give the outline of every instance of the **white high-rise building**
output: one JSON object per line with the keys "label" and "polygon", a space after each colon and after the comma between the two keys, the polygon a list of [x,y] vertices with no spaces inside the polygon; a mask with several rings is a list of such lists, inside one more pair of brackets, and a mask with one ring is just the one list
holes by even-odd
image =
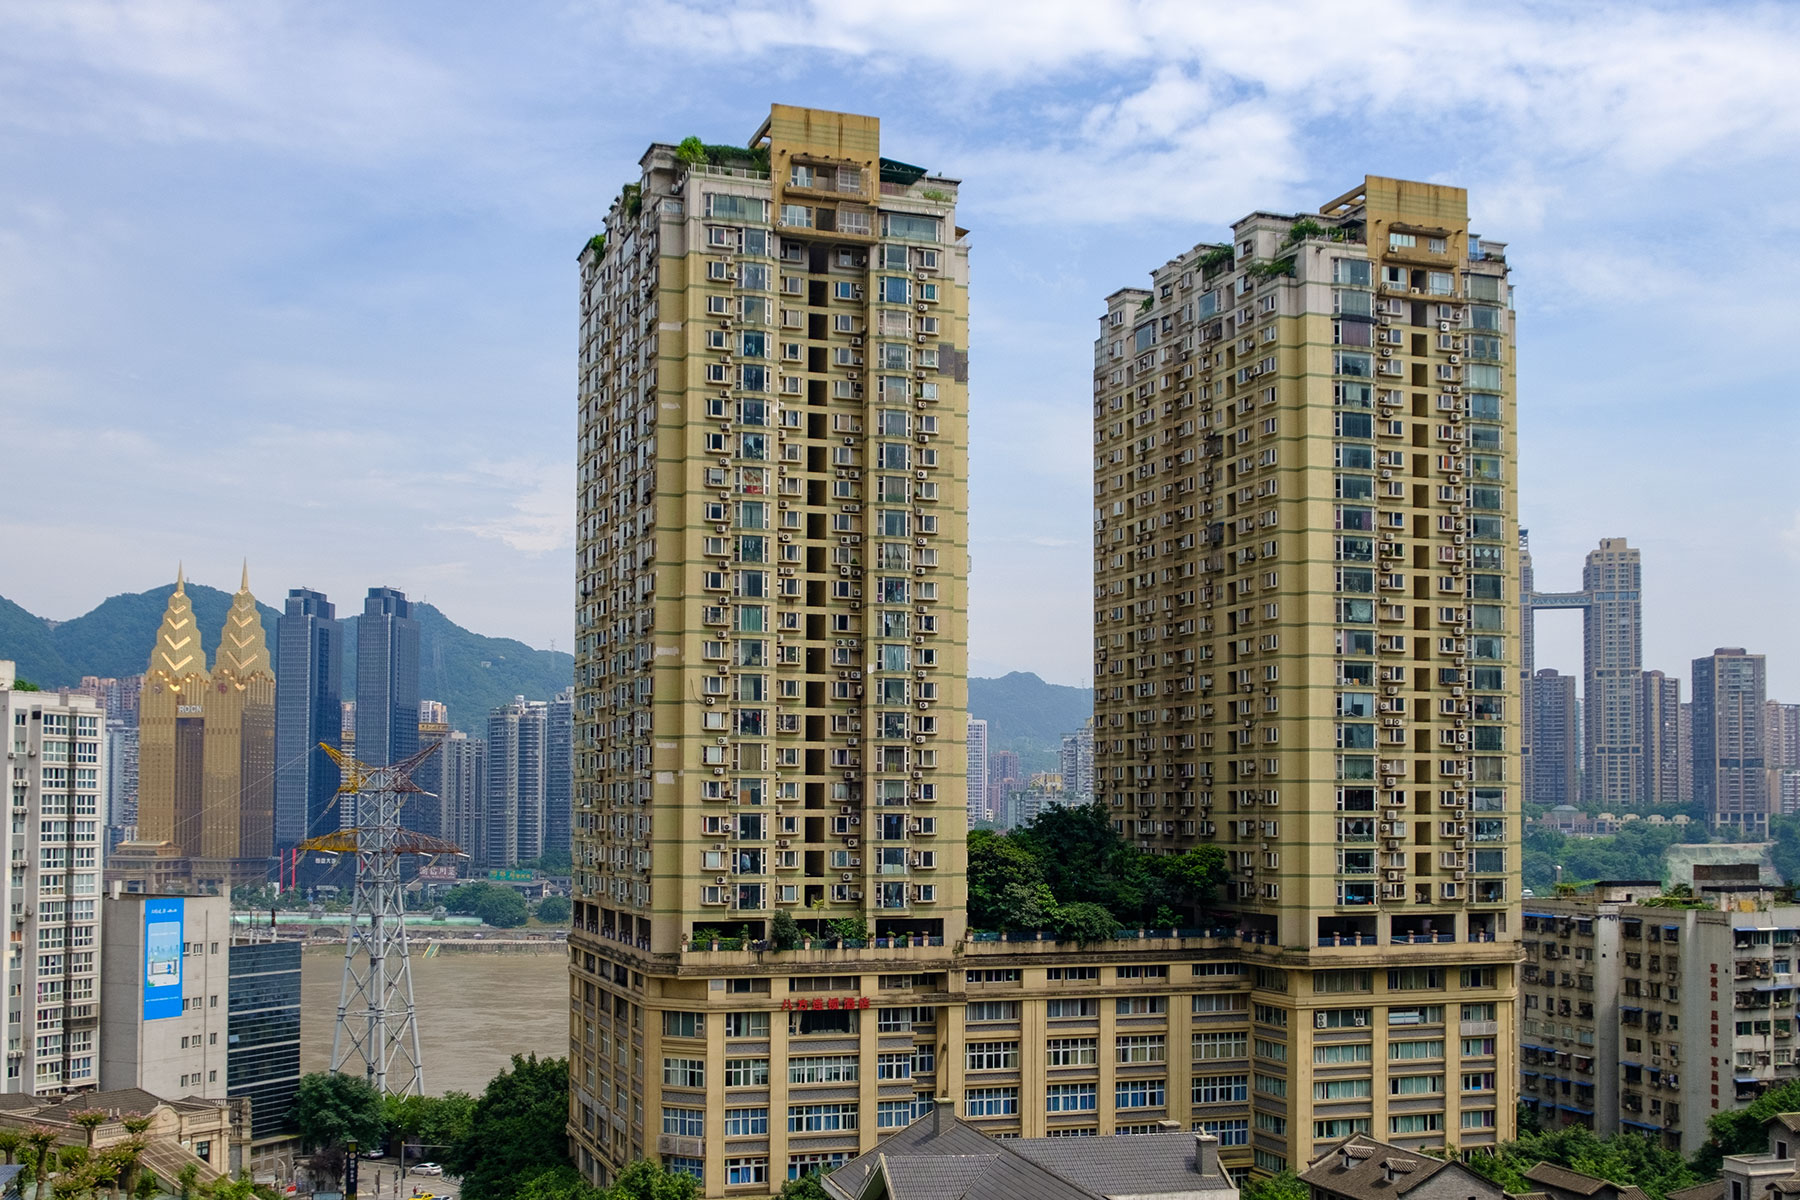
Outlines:
{"label": "white high-rise building", "polygon": [[478,821],[478,862],[490,868],[506,868],[543,855],[545,825],[545,765],[548,707],[544,701],[527,701],[522,696],[490,712],[485,806]]}
{"label": "white high-rise building", "polygon": [[988,758],[988,723],[985,719],[969,718],[967,725],[967,765],[966,770],[968,819],[971,825],[987,819],[986,801],[989,781]]}
{"label": "white high-rise building", "polygon": [[15,936],[3,961],[8,1023],[4,1092],[54,1094],[95,1086],[98,1034],[96,977],[100,938],[96,909],[99,893],[100,814],[105,762],[104,710],[94,698],[71,693],[16,690],[14,664],[0,661],[0,710],[8,730],[7,761],[14,829],[13,862],[5,880],[4,902]]}

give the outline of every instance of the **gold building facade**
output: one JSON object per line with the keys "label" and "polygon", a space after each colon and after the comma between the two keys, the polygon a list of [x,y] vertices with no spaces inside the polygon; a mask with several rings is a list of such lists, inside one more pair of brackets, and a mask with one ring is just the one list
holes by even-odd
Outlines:
{"label": "gold building facade", "polygon": [[225,621],[214,666],[209,671],[185,582],[179,578],[159,629],[139,701],[139,817],[136,838],[116,850],[108,875],[166,886],[177,876],[194,885],[228,885],[265,878],[272,853],[274,754],[275,679],[257,604],[248,587],[247,568]]}
{"label": "gold building facade", "polygon": [[[1503,246],[1471,235],[1462,189],[1373,177],[1312,215],[1251,214],[1233,225],[1231,244],[1198,246],[1152,272],[1152,286],[1113,294],[1095,344],[1095,790],[1121,832],[1154,853],[1217,844],[1229,860],[1228,904],[1243,942],[1277,949],[1283,990],[1254,990],[1251,1076],[1281,1081],[1253,1091],[1253,1162],[1268,1170],[1306,1162],[1319,1142],[1359,1131],[1409,1146],[1490,1144],[1513,1133],[1520,861],[1517,502],[1512,316]],[[1380,1032],[1361,1064],[1293,1053],[1277,1032],[1337,1030],[1339,1020],[1367,1021]]]}

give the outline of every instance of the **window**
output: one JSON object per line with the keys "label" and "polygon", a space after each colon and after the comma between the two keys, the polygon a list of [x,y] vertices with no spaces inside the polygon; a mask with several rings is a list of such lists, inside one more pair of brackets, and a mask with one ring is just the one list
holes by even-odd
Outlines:
{"label": "window", "polygon": [[1239,1059],[1248,1057],[1248,1034],[1243,1032],[1225,1032],[1221,1033],[1195,1033],[1192,1039],[1192,1058],[1197,1061]]}
{"label": "window", "polygon": [[1372,1043],[1348,1043],[1346,1044],[1318,1045],[1314,1046],[1314,1064],[1329,1066],[1368,1063],[1372,1061]]}
{"label": "window", "polygon": [[1048,1067],[1060,1067],[1097,1064],[1097,1038],[1052,1038],[1046,1042],[1046,1057]]}
{"label": "window", "polygon": [[913,1100],[878,1101],[877,1118],[877,1128],[882,1129],[894,1129],[906,1127],[915,1119],[915,1105]]}
{"label": "window", "polygon": [[854,1130],[858,1127],[857,1119],[858,1113],[857,1105],[851,1101],[839,1103],[803,1104],[790,1105],[788,1110],[787,1129],[790,1133],[832,1132]]}
{"label": "window", "polygon": [[1220,1147],[1233,1146],[1245,1146],[1249,1144],[1249,1130],[1247,1117],[1234,1119],[1202,1120],[1194,1123],[1194,1130],[1211,1134],[1218,1138]]}
{"label": "window", "polygon": [[1116,1038],[1115,1061],[1122,1064],[1158,1063],[1166,1061],[1167,1054],[1165,1036],[1160,1034],[1120,1036]]}
{"label": "window", "polygon": [[1442,968],[1430,967],[1409,967],[1411,968],[1391,969],[1387,972],[1389,990],[1411,990],[1440,989],[1445,987]]}
{"label": "window", "polygon": [[877,1078],[881,1080],[902,1080],[911,1079],[913,1072],[913,1057],[911,1052],[879,1053],[877,1064]]}
{"label": "window", "polygon": [[1443,1113],[1427,1113],[1410,1115],[1389,1117],[1390,1133],[1399,1134],[1412,1134],[1442,1131],[1443,1125]]}
{"label": "window", "polygon": [[769,1082],[769,1060],[765,1058],[738,1058],[725,1060],[725,1086],[730,1087],[767,1087]]}
{"label": "window", "polygon": [[984,1022],[1017,1021],[1019,1017],[1019,1004],[1015,1001],[980,1001],[967,1004],[966,1016],[967,1022]]}
{"label": "window", "polygon": [[1399,1061],[1433,1059],[1441,1059],[1444,1055],[1444,1042],[1440,1038],[1435,1040],[1395,1041],[1389,1043],[1389,1061]]}
{"label": "window", "polygon": [[[1054,1019],[1097,1018],[1099,1014],[1099,1002],[1095,999],[1049,999],[1046,1005],[1046,1018]],[[970,1003],[969,1007],[972,1011],[978,1005]],[[971,1015],[970,1020],[977,1019]]]}
{"label": "window", "polygon": [[1067,1112],[1092,1112],[1097,1110],[1097,1084],[1092,1082],[1067,1084],[1053,1084],[1046,1088],[1046,1112],[1052,1113]]}
{"label": "window", "polygon": [[1397,1096],[1431,1095],[1443,1093],[1444,1089],[1444,1077],[1439,1075],[1390,1076],[1390,1095]]}
{"label": "window", "polygon": [[1317,1120],[1314,1123],[1314,1140],[1335,1140],[1361,1133],[1366,1134],[1370,1132],[1370,1119],[1366,1117],[1360,1118],[1344,1118]]}
{"label": "window", "polygon": [[1389,239],[1389,249],[1415,248],[1418,241],[1415,235],[1410,233],[1390,232]]}
{"label": "window", "polygon": [[701,1088],[705,1086],[705,1059],[665,1057],[663,1061],[663,1079],[665,1086]]}
{"label": "window", "polygon": [[1164,1014],[1167,1010],[1167,998],[1162,996],[1123,997],[1115,999],[1115,1014],[1119,1016]]}
{"label": "window", "polygon": [[1014,1070],[1018,1068],[1018,1043],[1014,1041],[999,1042],[971,1042],[967,1044],[967,1070]]}
{"label": "window", "polygon": [[664,1107],[662,1111],[662,1132],[667,1135],[686,1137],[701,1137],[704,1133],[705,1114],[703,1109]]}
{"label": "window", "polygon": [[1372,1081],[1368,1079],[1316,1081],[1313,1086],[1315,1100],[1345,1100],[1370,1098],[1372,1094]]}
{"label": "window", "polygon": [[832,1055],[795,1058],[789,1060],[788,1078],[790,1084],[807,1084],[856,1082],[858,1078],[859,1060],[855,1055]]}
{"label": "window", "polygon": [[770,1034],[769,1014],[765,1012],[740,1012],[725,1014],[725,1037],[730,1038],[767,1038]]}
{"label": "window", "polygon": [[1120,1109],[1163,1107],[1166,1103],[1166,1084],[1163,1079],[1122,1081],[1115,1085],[1115,1106]]}
{"label": "window", "polygon": [[1248,1076],[1241,1074],[1232,1075],[1194,1076],[1192,1083],[1192,1103],[1197,1104],[1236,1103],[1247,1101],[1248,1093]]}
{"label": "window", "polygon": [[768,1132],[768,1109],[764,1107],[749,1107],[747,1108],[729,1108],[725,1110],[725,1136],[729,1137],[766,1136]]}
{"label": "window", "polygon": [[767,1157],[754,1157],[732,1158],[726,1160],[726,1185],[766,1184],[768,1176],[768,1162]]}
{"label": "window", "polygon": [[965,1093],[965,1117],[975,1118],[1018,1115],[1018,1089],[1013,1087],[967,1089]]}
{"label": "window", "polygon": [[699,1013],[668,1011],[663,1014],[663,1031],[665,1036],[674,1037],[695,1038],[704,1036],[704,1015]]}

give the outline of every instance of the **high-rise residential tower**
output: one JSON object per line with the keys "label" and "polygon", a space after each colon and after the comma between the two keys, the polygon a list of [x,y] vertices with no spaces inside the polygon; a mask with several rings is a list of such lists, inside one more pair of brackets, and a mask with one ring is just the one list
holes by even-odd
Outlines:
{"label": "high-rise residential tower", "polygon": [[[1108,298],[1095,348],[1095,791],[1121,832],[1152,853],[1214,843],[1229,854],[1228,903],[1243,940],[1283,950],[1253,974],[1251,1074],[1275,1080],[1251,1090],[1253,1160],[1268,1171],[1308,1162],[1325,1139],[1361,1128],[1473,1144],[1512,1134],[1519,865],[1520,614],[1512,314],[1504,247],[1470,234],[1463,189],[1372,177],[1311,215],[1252,214],[1233,224],[1230,244],[1196,246],[1153,270],[1150,288],[1124,288]],[[1373,1049],[1327,1053],[1310,1035],[1348,1021],[1376,1027]],[[1497,1078],[1499,1090],[1440,1094],[1411,1077],[1426,1069],[1453,1080]]]}
{"label": "high-rise residential tower", "polygon": [[301,588],[290,590],[277,630],[277,682],[275,841],[279,849],[290,850],[305,838],[337,828],[336,796],[341,777],[337,765],[320,747],[321,743],[340,747],[343,655],[342,629],[335,617],[335,607],[322,592]]}
{"label": "high-rise residential tower", "polygon": [[388,587],[370,587],[358,625],[355,727],[355,753],[357,760],[374,766],[399,762],[418,749],[420,632],[405,593]]}
{"label": "high-rise residential tower", "polygon": [[483,807],[478,818],[477,861],[489,868],[507,868],[538,857],[543,853],[546,777],[547,705],[542,701],[528,701],[522,697],[490,711],[487,741],[487,777]]}
{"label": "high-rise residential tower", "polygon": [[1531,788],[1533,803],[1549,807],[1577,804],[1581,798],[1579,788],[1582,743],[1575,677],[1559,674],[1554,668],[1537,671],[1531,682],[1533,732],[1531,757],[1527,761],[1532,769]]}
{"label": "high-rise residential tower", "polygon": [[1604,538],[1585,558],[1582,589],[1589,601],[1584,613],[1584,678],[1582,696],[1586,733],[1583,783],[1589,800],[1612,810],[1641,803],[1644,795],[1641,696],[1642,651],[1641,554],[1622,538]]}
{"label": "high-rise residential tower", "polygon": [[[599,1178],[647,1152],[703,1177],[707,1191],[841,1158],[877,1137],[872,996],[909,1016],[880,1027],[913,1072],[914,1027],[936,1029],[928,1001],[963,930],[966,608],[966,243],[954,220],[956,183],[883,155],[876,118],[775,105],[744,151],[654,143],[580,260],[582,283],[577,617],[573,1104],[571,1128],[580,1167]],[[754,979],[736,956],[698,953],[720,927],[767,937],[780,913],[814,937],[859,922],[881,939],[920,939],[920,949],[823,952],[810,968],[789,955]],[[861,1124],[838,1097],[800,1101],[812,1076],[788,1063],[788,1048],[844,1038],[870,1052]],[[726,1088],[762,1087],[758,1138],[727,1151]],[[724,1038],[761,1038],[764,1048],[726,1055]],[[819,1077],[846,1070],[820,1043]],[[902,1084],[907,1112],[932,1084]],[[714,1001],[738,1003],[741,1014],[703,1013]],[[630,1041],[643,1049],[620,1059],[607,1049]]]}
{"label": "high-rise residential tower", "polygon": [[968,821],[971,826],[987,819],[987,800],[989,776],[988,745],[988,722],[982,719],[970,718],[967,723],[965,751],[966,755],[965,773],[968,802]]}
{"label": "high-rise residential tower", "polygon": [[1800,704],[1789,704],[1771,700],[1764,704],[1764,728],[1766,741],[1765,766],[1774,770],[1800,768]]}
{"label": "high-rise residential tower", "polygon": [[1077,732],[1066,735],[1061,739],[1059,763],[1064,804],[1083,804],[1091,801],[1093,790],[1093,726],[1091,718]]}
{"label": "high-rise residential tower", "polygon": [[14,850],[11,871],[0,880],[0,898],[11,915],[15,947],[0,963],[8,996],[6,1069],[0,1092],[45,1095],[95,1087],[98,1026],[97,966],[103,940],[97,909],[100,892],[99,807],[105,784],[104,710],[93,697],[68,692],[14,691],[14,663],[0,660],[0,717],[6,728]]}
{"label": "high-rise residential tower", "polygon": [[446,735],[441,748],[434,757],[441,760],[438,768],[440,828],[439,835],[473,855],[477,853],[479,842],[477,822],[483,810],[486,782],[486,739],[472,738],[461,731],[453,730]]}
{"label": "high-rise residential tower", "polygon": [[572,838],[573,750],[573,689],[566,689],[553,697],[549,703],[546,718],[544,761],[544,810],[541,854],[567,855],[570,851]]}
{"label": "high-rise residential tower", "polygon": [[1658,671],[1645,671],[1640,676],[1639,716],[1643,726],[1639,739],[1643,749],[1640,803],[1644,805],[1675,805],[1687,801],[1681,790],[1681,765],[1685,752],[1681,738],[1681,680]]}
{"label": "high-rise residential tower", "polygon": [[1743,648],[1716,648],[1711,656],[1693,660],[1692,735],[1693,798],[1714,827],[1734,826],[1751,833],[1765,833],[1772,808],[1764,759],[1765,656],[1748,654]]}

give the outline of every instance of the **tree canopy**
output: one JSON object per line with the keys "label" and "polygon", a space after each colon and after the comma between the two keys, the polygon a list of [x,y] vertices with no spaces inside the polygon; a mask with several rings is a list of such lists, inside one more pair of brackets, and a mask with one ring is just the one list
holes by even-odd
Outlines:
{"label": "tree canopy", "polygon": [[568,1072],[566,1059],[513,1055],[511,1069],[494,1077],[473,1107],[466,1132],[441,1159],[448,1170],[461,1177],[461,1195],[467,1200],[509,1200],[523,1181],[559,1168],[574,1168],[567,1155]]}
{"label": "tree canopy", "polygon": [[1109,811],[1101,805],[1046,808],[1032,823],[1005,834],[980,829],[969,834],[969,913],[972,926],[980,929],[1014,931],[1048,930],[1070,940],[1091,941],[1111,936],[1120,925],[1168,927],[1191,925],[1211,901],[1228,872],[1224,852],[1210,843],[1177,855],[1152,855],[1139,850],[1115,831]]}
{"label": "tree canopy", "polygon": [[456,914],[474,915],[493,928],[515,928],[526,924],[529,918],[527,905],[517,891],[509,887],[499,886],[483,881],[475,881],[446,890],[441,899],[446,911]]}
{"label": "tree canopy", "polygon": [[1637,1133],[1624,1133],[1600,1138],[1582,1126],[1527,1134],[1492,1151],[1465,1153],[1463,1164],[1515,1194],[1537,1190],[1523,1173],[1536,1163],[1545,1162],[1605,1179],[1621,1186],[1637,1185],[1656,1200],[1662,1200],[1668,1191],[1690,1186],[1702,1180],[1679,1153]]}
{"label": "tree canopy", "polygon": [[304,1146],[309,1150],[342,1147],[353,1141],[365,1147],[381,1144],[387,1127],[382,1097],[366,1080],[351,1075],[317,1072],[301,1077],[289,1116]]}

